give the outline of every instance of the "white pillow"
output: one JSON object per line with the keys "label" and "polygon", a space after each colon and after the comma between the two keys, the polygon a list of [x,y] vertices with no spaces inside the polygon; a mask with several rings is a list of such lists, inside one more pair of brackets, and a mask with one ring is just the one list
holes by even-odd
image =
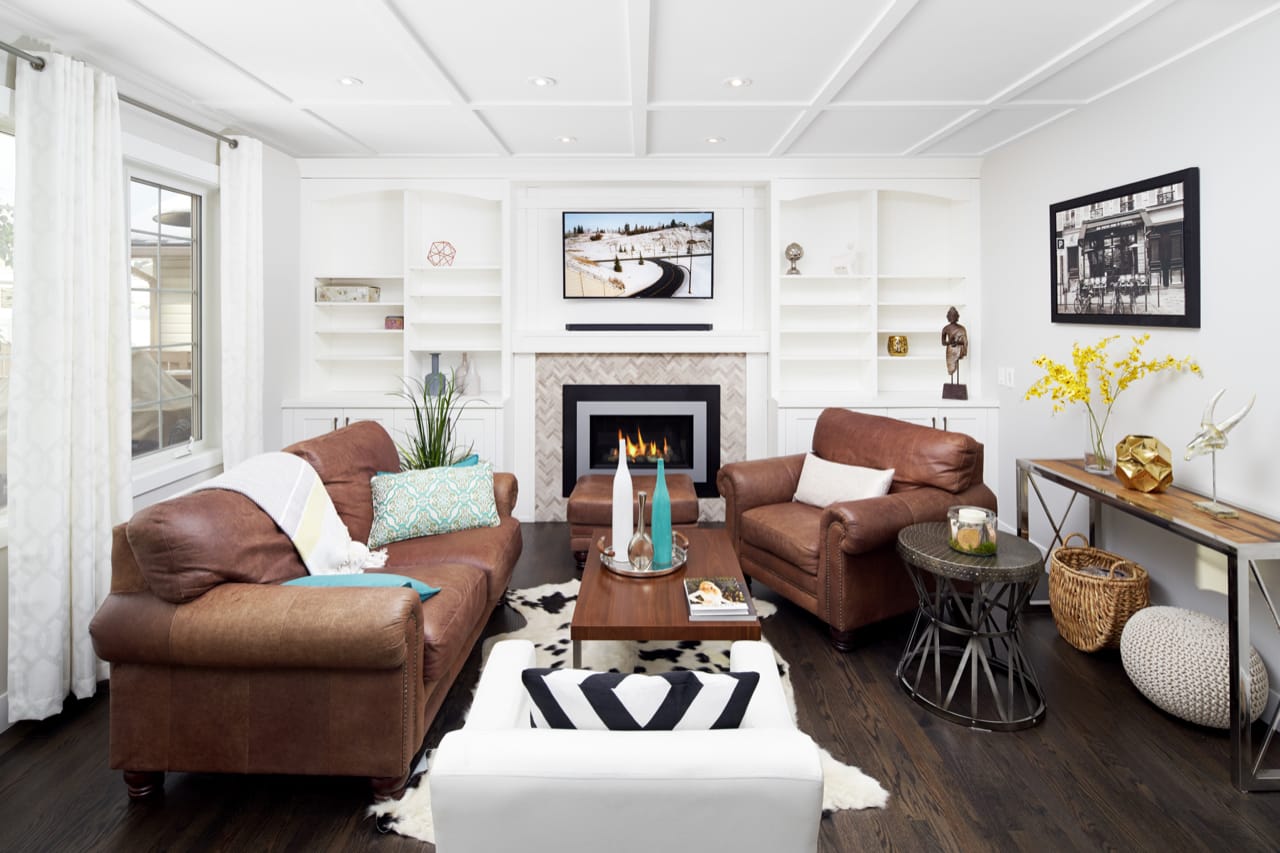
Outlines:
{"label": "white pillow", "polygon": [[800,479],[793,500],[819,507],[825,507],[833,503],[863,499],[887,494],[892,483],[895,469],[882,470],[826,461],[809,452],[804,462]]}

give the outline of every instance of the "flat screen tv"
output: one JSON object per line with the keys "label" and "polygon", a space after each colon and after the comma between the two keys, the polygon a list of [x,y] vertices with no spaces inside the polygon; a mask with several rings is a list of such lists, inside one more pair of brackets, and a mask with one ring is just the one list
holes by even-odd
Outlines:
{"label": "flat screen tv", "polygon": [[563,213],[564,298],[711,298],[713,294],[713,214],[709,212],[634,211],[630,212],[567,212]]}

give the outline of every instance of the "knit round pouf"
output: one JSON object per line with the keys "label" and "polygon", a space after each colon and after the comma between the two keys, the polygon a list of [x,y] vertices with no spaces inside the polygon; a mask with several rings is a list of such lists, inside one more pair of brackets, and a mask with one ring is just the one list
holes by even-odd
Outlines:
{"label": "knit round pouf", "polygon": [[[1229,670],[1229,641],[1227,624],[1204,614],[1182,608],[1158,606],[1141,609],[1130,618],[1121,635],[1120,648],[1124,670],[1139,691],[1162,710],[1192,723],[1223,729],[1230,727]],[[1256,720],[1265,709],[1269,688],[1267,672],[1257,652],[1249,647],[1250,688],[1250,720]]]}

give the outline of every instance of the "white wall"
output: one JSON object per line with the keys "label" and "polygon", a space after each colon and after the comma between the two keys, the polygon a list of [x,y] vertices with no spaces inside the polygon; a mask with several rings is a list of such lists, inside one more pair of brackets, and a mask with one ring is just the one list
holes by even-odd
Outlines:
{"label": "white wall", "polygon": [[263,408],[264,450],[278,450],[282,445],[281,404],[285,398],[298,395],[300,340],[298,305],[300,235],[300,180],[296,160],[264,145],[263,157],[264,297],[263,313],[265,326]]}
{"label": "white wall", "polygon": [[[1082,413],[1071,410],[1053,417],[1045,400],[1023,401],[1023,393],[1037,376],[1031,360],[1042,354],[1068,360],[1073,341],[1094,342],[1105,335],[1151,331],[1148,355],[1193,355],[1203,367],[1204,378],[1156,376],[1128,389],[1118,402],[1108,432],[1113,442],[1128,433],[1153,433],[1175,450],[1175,482],[1197,491],[1210,490],[1209,458],[1182,462],[1181,450],[1197,428],[1204,405],[1217,388],[1228,388],[1217,414],[1220,419],[1258,392],[1255,409],[1230,436],[1230,447],[1217,459],[1220,500],[1280,517],[1280,457],[1273,444],[1280,416],[1274,336],[1280,312],[1280,287],[1274,265],[1276,199],[1280,198],[1280,172],[1275,161],[1280,115],[1274,82],[1280,78],[1280,15],[1271,17],[988,156],[982,174],[982,243],[986,387],[994,388],[997,367],[1015,368],[1016,388],[1000,388],[1000,495],[1013,496],[1016,457],[1078,456],[1083,448]],[[1198,331],[1050,323],[1047,215],[1049,204],[1191,166],[1200,167],[1202,324]],[[1187,606],[1225,619],[1225,559],[1120,514],[1106,513],[1104,546],[1138,561],[1151,571],[1153,603]],[[1253,638],[1276,680],[1280,677],[1280,637],[1254,589]],[[1014,502],[1007,498],[1000,503],[1003,523],[1014,525]],[[1280,571],[1271,564],[1264,575],[1280,591]],[[1033,539],[1048,544],[1048,527],[1033,525]],[[1082,515],[1068,529],[1084,528]]]}

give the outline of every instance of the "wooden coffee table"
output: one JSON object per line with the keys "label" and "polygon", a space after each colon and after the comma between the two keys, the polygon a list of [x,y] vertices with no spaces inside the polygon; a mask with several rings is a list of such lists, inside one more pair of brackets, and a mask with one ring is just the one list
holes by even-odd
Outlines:
{"label": "wooden coffee table", "polygon": [[601,563],[598,543],[601,536],[608,538],[609,530],[596,530],[593,535],[570,628],[574,669],[581,667],[581,642],[592,640],[758,640],[761,636],[759,619],[753,616],[744,620],[694,621],[689,620],[683,581],[687,577],[734,577],[746,583],[726,530],[718,528],[698,528],[683,531],[689,540],[688,563],[681,570],[653,578],[622,576],[608,570]]}

